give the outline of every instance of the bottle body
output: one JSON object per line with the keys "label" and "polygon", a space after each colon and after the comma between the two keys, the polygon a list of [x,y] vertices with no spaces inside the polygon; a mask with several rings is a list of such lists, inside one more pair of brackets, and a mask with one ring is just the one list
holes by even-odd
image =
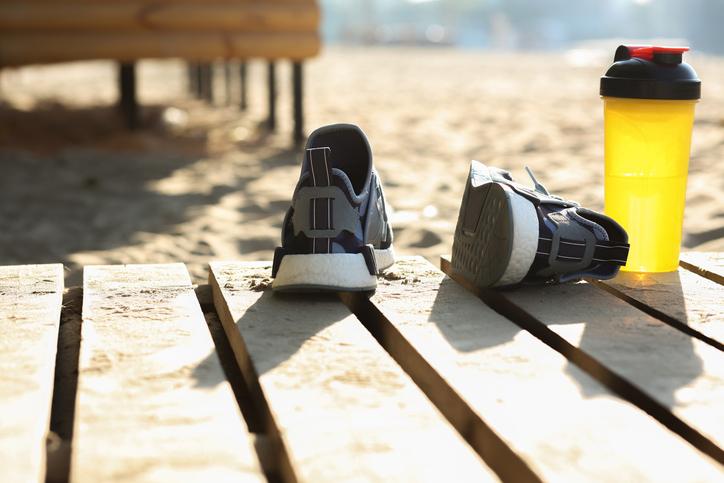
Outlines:
{"label": "bottle body", "polygon": [[627,264],[621,270],[643,272],[661,272],[674,271],[678,268],[692,130],[696,100],[669,100],[604,97],[605,212],[620,223],[628,233],[631,246]]}

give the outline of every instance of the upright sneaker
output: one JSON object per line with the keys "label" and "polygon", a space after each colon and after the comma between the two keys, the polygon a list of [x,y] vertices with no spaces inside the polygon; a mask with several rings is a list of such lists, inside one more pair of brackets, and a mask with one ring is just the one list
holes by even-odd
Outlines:
{"label": "upright sneaker", "polygon": [[319,128],[311,134],[306,144],[300,177],[292,198],[292,204],[285,217],[282,229],[282,246],[275,251],[272,273],[274,290],[285,291],[370,291],[376,289],[377,273],[393,264],[392,233],[388,220],[383,192],[378,175],[373,167],[371,148],[363,131],[357,125],[337,124]]}
{"label": "upright sneaker", "polygon": [[516,183],[508,172],[495,168],[489,168],[477,161],[472,161],[455,232],[451,263],[454,270],[481,288],[509,286],[524,283],[558,283],[586,278],[608,279],[614,277],[621,266],[625,265],[629,250],[628,237],[624,229],[610,217],[581,207],[576,203],[549,194],[545,187],[538,183],[531,172],[526,168],[534,183],[534,190]]}

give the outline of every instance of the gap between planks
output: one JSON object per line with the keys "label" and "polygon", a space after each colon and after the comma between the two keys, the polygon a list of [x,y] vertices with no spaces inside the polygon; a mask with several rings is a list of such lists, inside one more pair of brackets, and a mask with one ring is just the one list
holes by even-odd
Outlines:
{"label": "gap between planks", "polygon": [[[73,287],[65,290],[61,312],[50,421],[50,431],[47,446],[47,466],[45,476],[45,483],[65,483],[69,481],[76,393],[78,380],[78,360],[79,354],[83,296],[83,287]],[[250,432],[255,433],[254,445],[263,468],[270,481],[280,481],[278,471],[275,465],[279,448],[269,438],[260,415],[260,410],[253,405],[249,389],[245,384],[214,307],[210,285],[195,286],[195,293],[203,312],[217,351],[223,369],[233,391]]]}
{"label": "gap between planks", "polygon": [[[679,480],[715,479],[722,476],[719,467],[635,406],[612,395],[595,380],[570,365],[563,356],[481,303],[478,299],[420,258],[398,260],[378,285],[377,291],[369,301],[362,296],[351,294],[342,295],[381,343],[412,376],[451,421],[459,420],[468,425],[467,431],[481,420],[504,439],[538,475],[547,480],[623,479],[655,481],[678,475]],[[455,391],[465,402],[462,415],[455,413],[459,408],[449,404],[448,393]],[[421,356],[428,364],[418,364]]]}
{"label": "gap between planks", "polygon": [[[476,288],[466,280],[456,275],[452,270],[449,257],[441,257],[441,268],[445,273],[482,300],[497,312],[511,320],[563,355],[614,393],[642,409],[672,431],[686,440],[698,449],[720,463],[724,465],[724,451],[716,444],[715,440],[720,440],[721,435],[713,436],[702,431],[704,417],[698,416],[698,424],[693,425],[681,418],[671,410],[671,405],[637,385],[631,382],[629,373],[627,378],[621,375],[621,365],[616,372],[601,361],[601,357],[607,357],[609,366],[613,360],[604,348],[591,347],[584,350],[578,347],[578,339],[566,331],[564,326],[557,325],[548,319],[542,320],[530,311],[538,307],[537,313],[544,305],[527,302],[527,306],[521,305],[523,290],[514,291],[484,290]],[[710,370],[718,371],[721,364],[710,362],[719,357],[721,353],[703,344],[698,348],[707,354]],[[647,322],[644,314],[638,315],[633,310],[633,320],[627,320],[624,324],[636,323],[645,325],[653,323]],[[721,377],[715,377],[711,387],[712,391],[720,386]],[[543,304],[550,307],[553,299],[544,297]],[[600,314],[606,314],[610,307],[598,307]],[[716,408],[716,391],[708,399],[714,399],[712,408]],[[546,288],[548,294],[555,294],[556,287]],[[657,391],[656,383],[650,385],[653,391]],[[639,376],[639,384],[648,382]],[[615,347],[617,341],[612,341],[608,346]],[[712,411],[710,416],[716,416],[716,411]],[[715,421],[712,426],[718,429]],[[563,303],[559,300],[553,305]]]}
{"label": "gap between planks", "polygon": [[269,409],[270,422],[288,450],[290,470],[301,481],[341,481],[353,478],[386,481],[493,480],[494,475],[430,403],[410,379],[393,361],[335,295],[312,295],[298,296],[273,294],[267,284],[270,263],[217,262],[211,264],[210,280],[218,313],[245,377],[256,381],[255,391]]}
{"label": "gap between planks", "polygon": [[483,458],[503,481],[542,481],[524,460],[483,420],[478,417],[463,396],[448,384],[443,376],[392,328],[391,324],[374,304],[370,303],[363,293],[339,293],[340,300],[345,303],[378,342],[410,376],[473,449]]}
{"label": "gap between planks", "polygon": [[[203,307],[206,313],[211,306],[211,301],[209,298],[210,294],[209,293],[209,286],[202,286],[197,289],[197,295],[199,300]],[[218,340],[214,339],[218,346]],[[60,346],[61,342],[59,339],[58,343]],[[213,322],[209,322],[210,327]],[[224,369],[226,370],[226,366]],[[212,332],[213,335],[213,329]]]}
{"label": "gap between planks", "polygon": [[[342,294],[343,298],[380,342],[462,433],[470,434],[482,423],[500,436],[542,479],[576,481],[591,479],[661,480],[678,476],[679,480],[715,479],[721,476],[720,468],[677,436],[671,433],[634,405],[611,394],[595,380],[571,366],[563,356],[481,303],[478,299],[420,258],[403,258],[387,272],[370,300],[358,294]],[[460,396],[464,405],[450,404],[451,392]],[[489,458],[495,456],[483,447],[481,452]],[[488,461],[495,468],[495,460]]]}
{"label": "gap between planks", "polygon": [[711,252],[683,252],[681,256],[681,268],[674,272],[650,273],[620,272],[616,278],[602,281],[590,280],[589,282],[656,318],[691,336],[706,342],[719,350],[724,352],[724,316],[722,312],[722,301],[724,297],[721,272],[724,265],[724,254]]}
{"label": "gap between planks", "polygon": [[[724,333],[724,322],[718,312],[712,313],[709,308],[715,311],[720,310],[721,302],[713,299],[700,301],[711,307],[705,307],[702,315],[696,300],[687,302],[680,290],[676,290],[675,286],[665,283],[659,284],[657,279],[670,278],[674,275],[682,274],[683,278],[695,282],[711,284],[707,289],[712,289],[711,285],[724,296],[724,291],[716,284],[696,274],[681,270],[677,273],[655,274],[648,275],[630,274],[621,274],[616,281],[587,280],[593,285],[624,301],[651,316],[694,338],[698,339],[714,347],[720,351],[724,351],[724,344],[718,340]],[[641,289],[657,291],[643,301],[638,298],[642,295]],[[689,325],[689,316],[691,316],[693,325]],[[709,322],[715,327],[706,327]],[[713,320],[707,320],[713,316]]]}
{"label": "gap between planks", "polygon": [[66,290],[63,299],[57,350],[50,424],[50,435],[47,448],[47,468],[45,478],[45,483],[67,483],[69,479],[74,417],[78,375],[78,360],[80,345],[80,339],[82,304],[82,287],[74,287]]}
{"label": "gap between planks", "polygon": [[193,479],[240,479],[246,481],[261,481],[265,479],[254,447],[254,438],[248,431],[218,358],[214,344],[185,267],[181,264],[84,267],[83,316],[70,477],[73,482],[130,480],[146,481],[178,478]]}
{"label": "gap between planks", "polygon": [[709,279],[721,285],[724,285],[724,253],[718,252],[681,252],[680,266],[692,272]]}

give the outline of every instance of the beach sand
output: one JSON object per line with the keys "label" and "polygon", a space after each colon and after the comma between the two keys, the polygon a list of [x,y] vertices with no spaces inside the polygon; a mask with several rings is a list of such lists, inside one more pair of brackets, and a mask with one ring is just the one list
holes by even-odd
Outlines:
{"label": "beach sand", "polygon": [[[92,264],[186,262],[196,283],[206,280],[209,260],[270,260],[299,170],[300,150],[291,146],[290,67],[280,64],[279,130],[273,134],[265,133],[265,63],[250,62],[250,109],[242,114],[235,106],[238,92],[232,92],[232,105],[226,105],[221,83],[217,84],[217,106],[210,106],[187,95],[185,65],[175,61],[146,61],[140,64],[139,86],[145,126],[135,133],[124,130],[113,106],[116,97],[115,66],[109,62],[88,62],[2,71],[0,91],[0,264],[63,262],[68,268],[66,285],[80,285],[82,266]],[[449,252],[470,158],[510,170],[521,180],[527,180],[522,167],[527,164],[552,192],[599,210],[603,207],[603,149],[602,108],[597,82],[609,59],[603,56],[581,57],[558,54],[502,54],[441,49],[327,48],[320,57],[306,64],[306,128],[337,122],[357,123],[368,133],[391,207],[397,253],[423,255],[435,263],[440,255]],[[703,98],[697,108],[686,209],[684,248],[691,250],[724,250],[724,86],[724,59],[704,56],[689,57],[704,82]]]}

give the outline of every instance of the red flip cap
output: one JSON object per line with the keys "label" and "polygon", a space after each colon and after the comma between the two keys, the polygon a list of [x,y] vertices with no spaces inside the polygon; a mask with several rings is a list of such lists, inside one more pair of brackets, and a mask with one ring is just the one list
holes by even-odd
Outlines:
{"label": "red flip cap", "polygon": [[654,57],[654,54],[682,54],[690,49],[687,47],[671,47],[649,46],[626,46],[629,52],[630,58],[639,58],[652,61]]}

